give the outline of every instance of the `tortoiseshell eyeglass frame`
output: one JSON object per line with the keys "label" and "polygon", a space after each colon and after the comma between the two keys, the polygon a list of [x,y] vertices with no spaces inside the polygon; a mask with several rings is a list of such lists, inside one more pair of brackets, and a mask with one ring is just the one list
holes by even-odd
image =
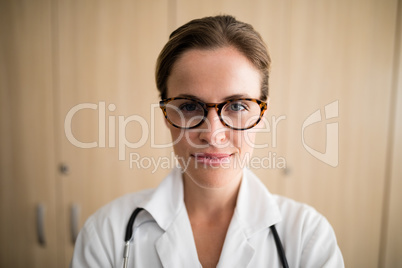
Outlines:
{"label": "tortoiseshell eyeglass frame", "polygon": [[[266,102],[257,99],[251,98],[236,98],[227,100],[221,103],[205,103],[201,101],[195,99],[183,97],[174,97],[159,101],[159,105],[163,112],[165,117],[170,124],[177,128],[184,129],[191,129],[195,128],[199,126],[204,122],[207,117],[208,112],[208,108],[215,108],[218,114],[220,120],[223,125],[231,129],[238,130],[247,130],[252,128],[256,126],[261,120],[268,106]],[[261,109],[259,119],[255,123],[245,128],[236,128],[229,125],[225,122],[221,116],[221,112],[223,107],[227,104],[234,101],[239,101],[244,100],[255,102],[259,105]],[[200,104],[204,111],[204,117],[199,123],[194,126],[188,127],[183,127],[176,125],[170,121],[167,115],[166,108],[167,104],[171,101],[180,99],[190,100]]]}

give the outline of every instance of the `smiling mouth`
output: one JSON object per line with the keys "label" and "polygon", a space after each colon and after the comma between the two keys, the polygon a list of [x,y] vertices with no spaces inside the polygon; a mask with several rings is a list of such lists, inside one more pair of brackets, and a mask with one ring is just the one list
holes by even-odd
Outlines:
{"label": "smiling mouth", "polygon": [[197,153],[193,155],[192,155],[198,163],[202,163],[202,164],[214,166],[218,166],[222,164],[226,164],[230,162],[230,157],[231,159],[232,154],[223,154],[219,153],[215,154],[205,153]]}

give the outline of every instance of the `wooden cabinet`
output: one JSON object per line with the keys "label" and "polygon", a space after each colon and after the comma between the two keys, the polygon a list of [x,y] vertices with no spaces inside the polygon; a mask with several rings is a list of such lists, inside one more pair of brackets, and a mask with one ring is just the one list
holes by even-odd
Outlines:
{"label": "wooden cabinet", "polygon": [[[52,69],[53,69],[51,10],[50,1],[46,0],[38,1],[0,1],[0,8],[0,116],[1,120],[0,137],[1,142],[0,169],[0,267],[57,267],[57,251],[60,245],[56,239],[57,226],[56,221],[56,196],[58,184],[56,180],[57,164],[54,145],[55,133],[54,98]],[[42,246],[38,243],[37,228],[43,228]],[[37,220],[43,223],[37,225]]]}
{"label": "wooden cabinet", "polygon": [[[1,93],[1,182],[0,267],[68,267],[72,254],[74,237],[89,215],[108,202],[126,193],[156,186],[167,173],[168,169],[154,171],[138,164],[139,157],[157,157],[172,149],[151,149],[151,143],[164,143],[169,140],[167,130],[155,132],[155,126],[163,124],[162,115],[151,121],[151,114],[161,113],[157,105],[158,96],[153,77],[156,58],[168,36],[167,27],[167,1],[44,1],[1,1],[1,43],[0,81]],[[36,211],[43,216],[46,244],[40,245],[37,238]],[[78,143],[97,143],[93,148],[85,148]],[[148,133],[153,135],[153,140],[148,139]]]}
{"label": "wooden cabinet", "polygon": [[[167,17],[167,0],[152,1],[142,0],[140,1],[107,1],[101,2],[81,1],[77,2],[67,1],[58,1],[57,13],[58,17],[57,47],[58,61],[58,95],[57,99],[59,111],[57,123],[60,161],[69,167],[69,173],[60,177],[62,186],[61,209],[70,209],[62,217],[62,222],[67,223],[73,206],[81,208],[78,226],[82,226],[87,217],[103,205],[123,194],[158,185],[168,170],[158,170],[155,174],[148,169],[136,165],[135,160],[141,157],[156,157],[166,150],[153,150],[148,135],[156,125],[164,124],[160,115],[151,126],[151,113],[161,113],[156,105],[158,101],[158,95],[154,82],[154,68],[157,56],[168,36],[166,25]],[[65,256],[72,256],[73,243],[66,243]],[[62,234],[70,234],[70,226],[63,225]],[[157,135],[162,137],[169,135],[166,131]],[[70,241],[70,235],[64,236],[63,241]],[[78,105],[82,105],[82,109],[72,112]],[[87,145],[81,146],[79,142],[93,145]],[[72,137],[67,133],[71,130]]]}
{"label": "wooden cabinet", "polygon": [[[0,1],[0,143],[0,267],[67,267],[72,254],[74,234],[94,211],[111,200],[126,193],[156,186],[174,164],[172,150],[168,145],[170,136],[158,108],[158,95],[154,81],[155,59],[173,29],[191,19],[214,14],[234,14],[238,19],[251,23],[262,35],[268,44],[273,60],[271,79],[270,107],[267,116],[270,130],[258,136],[258,144],[268,144],[268,148],[256,149],[255,156],[266,160],[263,166],[252,167],[271,192],[281,194],[312,205],[327,217],[334,227],[347,267],[376,267],[380,262],[392,267],[401,263],[397,226],[401,219],[397,212],[401,198],[396,186],[400,184],[401,173],[397,165],[401,160],[398,139],[401,102],[393,100],[400,95],[400,64],[395,64],[401,52],[397,10],[398,0],[376,1],[246,1],[195,1],[173,0],[99,1],[38,0],[34,1]],[[329,145],[336,149],[336,162],[329,164],[316,157],[325,153]],[[42,210],[46,244],[38,244],[38,216]],[[314,113],[321,114],[321,120],[304,128],[306,120]],[[336,127],[337,139],[328,139],[329,125]],[[169,164],[156,167],[152,159]],[[315,157],[308,151],[307,146],[318,152]],[[399,20],[402,5],[399,0]]]}

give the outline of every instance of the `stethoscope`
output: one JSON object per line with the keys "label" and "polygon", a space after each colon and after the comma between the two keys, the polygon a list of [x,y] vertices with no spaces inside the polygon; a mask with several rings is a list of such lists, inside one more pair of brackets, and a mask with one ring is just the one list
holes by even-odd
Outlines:
{"label": "stethoscope", "polygon": [[[143,210],[143,208],[136,208],[131,215],[127,225],[125,236],[125,244],[123,256],[123,261],[124,259],[123,266],[125,268],[127,268],[129,256],[130,240],[134,240],[133,235],[133,228],[135,220],[139,212]],[[275,225],[271,225],[270,228],[273,234],[279,257],[284,268],[288,268],[289,266],[288,265],[286,256],[281,242],[279,236],[275,227]]]}

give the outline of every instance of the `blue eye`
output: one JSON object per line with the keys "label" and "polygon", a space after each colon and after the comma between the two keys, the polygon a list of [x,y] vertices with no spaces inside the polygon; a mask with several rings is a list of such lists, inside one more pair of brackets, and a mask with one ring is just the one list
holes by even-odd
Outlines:
{"label": "blue eye", "polygon": [[198,107],[197,103],[189,102],[191,103],[185,103],[181,104],[179,108],[183,111],[188,112],[196,111],[199,107]]}
{"label": "blue eye", "polygon": [[248,110],[246,104],[241,102],[232,102],[234,103],[230,103],[228,109],[235,112],[239,112],[241,111]]}

